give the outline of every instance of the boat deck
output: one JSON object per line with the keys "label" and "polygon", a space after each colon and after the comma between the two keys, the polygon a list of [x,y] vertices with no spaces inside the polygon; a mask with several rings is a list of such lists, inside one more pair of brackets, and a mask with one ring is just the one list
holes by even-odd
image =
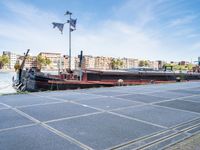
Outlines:
{"label": "boat deck", "polygon": [[46,92],[37,92],[28,94],[18,95],[0,96],[0,150],[14,150],[18,149],[23,150],[63,150],[70,149],[70,150],[89,149],[162,149],[200,132],[200,82],[186,82],[182,83],[160,84],[120,87],[98,88],[62,91]]}

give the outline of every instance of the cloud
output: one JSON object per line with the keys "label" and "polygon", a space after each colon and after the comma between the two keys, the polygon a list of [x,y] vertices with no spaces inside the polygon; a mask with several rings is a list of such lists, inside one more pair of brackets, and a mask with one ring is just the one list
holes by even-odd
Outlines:
{"label": "cloud", "polygon": [[[100,30],[92,31],[83,30],[81,34],[77,34],[74,40],[73,46],[74,44],[75,49],[81,49],[81,45],[83,49],[84,48],[86,53],[96,55],[106,55],[118,57],[144,58],[151,58],[151,59],[156,58],[160,58],[156,55],[152,56],[152,54],[157,54],[159,55],[159,49],[160,45],[159,40],[150,38],[148,34],[137,28],[131,25],[116,21],[109,21],[105,23],[104,23],[101,28]],[[76,46],[76,43],[80,43],[78,44]]]}
{"label": "cloud", "polygon": [[193,48],[196,49],[198,49],[199,51],[200,47],[200,42],[197,42],[193,44]]}
{"label": "cloud", "polygon": [[[5,2],[4,4],[8,11],[9,12],[14,16],[14,19],[10,19],[9,21],[1,20],[0,23],[0,38],[6,38],[7,40],[7,45],[3,44],[6,46],[0,48],[3,49],[12,49],[17,51],[21,53],[22,49],[26,49],[30,48],[34,51],[50,50],[54,49],[54,51],[56,51],[63,48],[60,43],[61,43],[59,38],[61,38],[61,37],[58,32],[56,32],[52,29],[52,25],[51,23],[55,20],[61,20],[56,15],[51,13],[47,11],[43,11],[32,5],[19,2],[9,3],[11,2]],[[19,43],[17,45],[13,44],[15,43]]]}
{"label": "cloud", "polygon": [[[157,0],[152,2],[147,0],[136,1],[128,0],[124,2],[124,4],[116,7],[113,11],[113,16],[103,20],[98,20],[97,24],[92,24],[93,16],[90,16],[87,23],[78,21],[78,25],[77,30],[72,33],[72,45],[73,55],[77,55],[82,49],[85,54],[110,56],[119,57],[126,57],[146,59],[154,60],[161,59],[182,59],[191,57],[187,53],[190,48],[194,50],[193,57],[197,54],[196,46],[187,46],[192,43],[182,43],[181,35],[185,35],[197,38],[198,33],[196,33],[194,37],[194,31],[184,27],[179,31],[175,31],[173,27],[191,23],[196,18],[191,16],[181,17],[172,21],[168,20],[162,22],[163,17],[164,15],[168,16],[170,11],[166,11],[162,12],[162,9],[169,0]],[[43,10],[33,5],[17,1],[13,2],[5,1],[3,4],[7,11],[14,19],[0,19],[0,50],[13,50],[18,53],[22,53],[30,47],[32,54],[36,54],[41,51],[60,52],[64,54],[68,54],[68,28],[65,28],[63,36],[58,30],[52,28],[51,23],[54,21],[63,22],[64,16],[52,13],[50,10]],[[174,38],[175,33],[179,38],[178,40]],[[84,17],[84,11],[82,15]]]}
{"label": "cloud", "polygon": [[160,2],[156,0],[156,1],[141,0],[136,2],[135,0],[127,0],[123,5],[115,9],[115,15],[118,16],[122,16],[129,20],[131,22],[138,26],[142,27],[144,26],[155,19],[155,13],[154,9]]}
{"label": "cloud", "polygon": [[181,17],[183,18],[178,18],[172,21],[171,22],[169,25],[170,27],[174,27],[188,24],[192,23],[197,17],[196,15],[188,15],[190,16]]}
{"label": "cloud", "polygon": [[[86,29],[80,24],[78,30],[72,33],[72,46],[74,50],[72,54],[77,55],[80,50],[85,50],[85,54],[86,53],[93,55],[103,55],[119,57],[123,57],[148,58],[152,52],[158,49],[159,42],[154,39],[151,39],[146,33],[132,25],[123,22],[112,20],[103,21],[99,27],[90,29]],[[18,47],[14,47],[17,45],[7,45],[7,49],[20,49],[17,51],[21,51],[25,47],[33,49],[34,53],[41,51],[59,51],[65,54],[67,53],[68,46],[68,42],[67,29],[64,35],[60,35],[58,31],[52,29],[51,24],[52,20],[62,20],[55,15],[39,9],[34,6],[29,4],[19,3],[12,3],[6,2],[5,5],[9,11],[14,13],[19,20],[20,23],[14,24],[11,22],[1,22],[0,27],[2,29],[0,32],[0,36],[6,38],[10,39],[10,42],[17,41],[22,44],[18,45]]]}

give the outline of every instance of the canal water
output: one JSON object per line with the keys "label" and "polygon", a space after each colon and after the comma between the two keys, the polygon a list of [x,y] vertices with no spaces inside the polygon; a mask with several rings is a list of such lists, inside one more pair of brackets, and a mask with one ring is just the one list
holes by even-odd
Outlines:
{"label": "canal water", "polygon": [[0,95],[5,94],[16,93],[16,91],[12,86],[12,78],[13,76],[16,77],[16,73],[14,72],[0,72]]}
{"label": "canal water", "polygon": [[[6,94],[10,94],[18,92],[12,87],[12,81],[13,75],[16,80],[16,72],[1,72],[0,70],[0,95]],[[43,73],[49,73],[55,75],[59,73],[56,71],[43,71]]]}

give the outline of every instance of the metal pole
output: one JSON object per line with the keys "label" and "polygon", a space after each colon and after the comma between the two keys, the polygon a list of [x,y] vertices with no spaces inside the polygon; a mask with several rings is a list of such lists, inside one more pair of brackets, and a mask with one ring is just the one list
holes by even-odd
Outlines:
{"label": "metal pole", "polygon": [[69,22],[69,71],[71,71],[71,25],[70,20],[71,22],[71,16],[72,14],[70,12],[69,17],[70,15]]}

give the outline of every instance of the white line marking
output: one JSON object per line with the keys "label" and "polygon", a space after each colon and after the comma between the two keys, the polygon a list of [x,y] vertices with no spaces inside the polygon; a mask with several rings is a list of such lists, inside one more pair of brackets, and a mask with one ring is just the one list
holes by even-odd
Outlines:
{"label": "white line marking", "polygon": [[92,113],[81,115],[69,117],[56,119],[43,122],[44,123],[46,124],[47,123],[57,122],[60,121],[72,119],[84,117],[95,115],[105,113],[103,112],[94,112],[96,113]]}
{"label": "white line marking", "polygon": [[132,117],[131,117],[124,115],[113,112],[107,112],[109,113],[123,118],[127,118],[128,119],[137,121],[142,122],[146,124],[152,125],[160,128],[167,129],[168,129],[168,127],[156,124],[146,121],[142,120]]}
{"label": "white line marking", "polygon": [[166,109],[176,110],[188,113],[192,113],[198,115],[200,115],[200,113],[195,112],[181,109],[170,107],[158,105],[153,105],[151,106],[157,107],[168,108]]}
{"label": "white line marking", "polygon": [[187,96],[175,98],[171,98],[166,100],[164,100],[153,102],[148,104],[150,104],[154,105],[155,104],[165,102],[177,100],[181,100],[187,98],[191,98],[196,96],[198,95],[190,95],[192,96]]}
{"label": "white line marking", "polygon": [[135,108],[144,106],[148,106],[148,104],[142,104],[140,105],[135,105],[123,107],[113,109],[107,110],[110,112],[121,110],[128,109],[128,108],[132,109],[130,108]]}
{"label": "white line marking", "polygon": [[39,106],[48,105],[55,104],[64,103],[60,101],[61,102],[50,102],[37,104],[28,105],[16,106],[13,108],[23,108],[30,107]]}
{"label": "white line marking", "polygon": [[37,125],[37,123],[34,123],[30,124],[24,125],[13,127],[8,128],[0,129],[0,132],[12,130],[16,129],[21,128],[32,126]]}

